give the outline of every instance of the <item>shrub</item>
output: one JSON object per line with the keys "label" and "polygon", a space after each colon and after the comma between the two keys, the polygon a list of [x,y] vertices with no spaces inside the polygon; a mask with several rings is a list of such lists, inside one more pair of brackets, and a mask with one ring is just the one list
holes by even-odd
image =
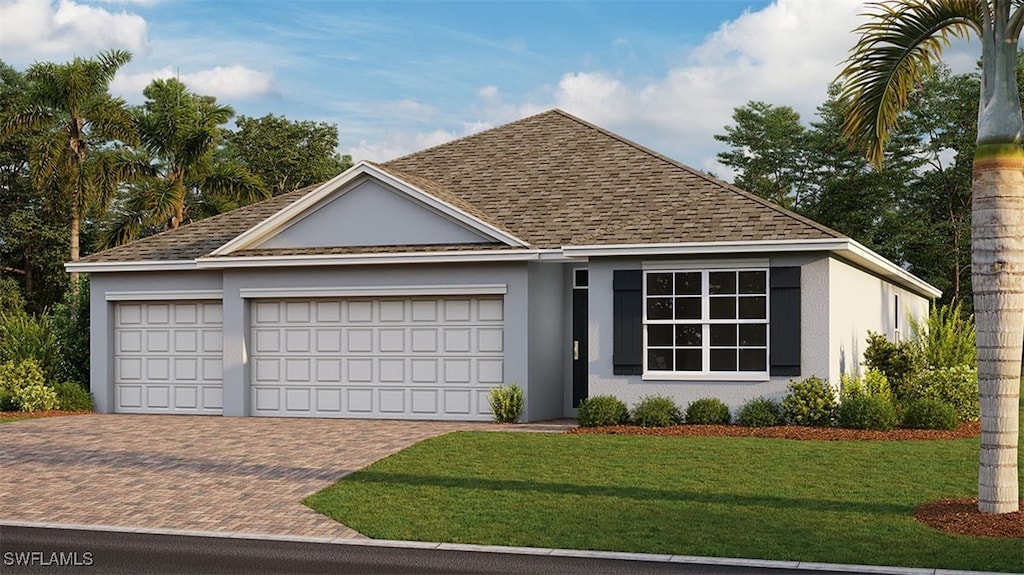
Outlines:
{"label": "shrub", "polygon": [[0,365],[0,389],[4,390],[4,394],[10,394],[16,408],[26,412],[55,409],[57,405],[57,395],[52,388],[46,386],[42,371],[35,360],[29,359],[17,362],[8,361]]}
{"label": "shrub", "polygon": [[846,428],[888,431],[896,427],[898,420],[895,408],[891,401],[879,396],[860,395],[846,397],[840,405],[837,411],[838,426]]}
{"label": "shrub", "polygon": [[580,426],[591,427],[626,424],[629,420],[629,414],[626,404],[614,396],[604,395],[602,396],[595,396],[582,400],[579,406],[577,419]]}
{"label": "shrub", "polygon": [[24,311],[25,303],[18,284],[14,279],[0,277],[0,315],[7,313],[20,312]]}
{"label": "shrub", "polygon": [[701,398],[691,403],[687,408],[685,417],[688,424],[719,425],[729,424],[731,420],[731,415],[727,406],[721,401],[715,398]]}
{"label": "shrub", "polygon": [[34,316],[24,312],[0,313],[0,362],[34,360],[46,378],[53,378],[59,356],[51,330],[48,315]]}
{"label": "shrub", "polygon": [[775,401],[763,397],[753,399],[745,403],[741,408],[737,416],[737,423],[742,426],[751,427],[767,427],[779,425],[782,421],[781,406]]}
{"label": "shrub", "polygon": [[71,290],[65,293],[63,302],[54,307],[51,324],[55,345],[59,352],[56,377],[62,381],[72,381],[87,389],[89,384],[90,352],[90,329],[89,284],[87,276],[83,276],[78,285],[78,293]]}
{"label": "shrub", "polygon": [[92,411],[93,407],[93,402],[91,394],[79,384],[72,382],[62,382],[53,386],[53,389],[56,394],[58,403],[57,408],[62,410],[73,411]]}
{"label": "shrub", "polygon": [[972,316],[962,314],[962,306],[958,303],[932,307],[924,324],[919,324],[911,317],[909,321],[915,346],[923,364],[932,368],[941,367],[976,366],[976,333]]}
{"label": "shrub", "polygon": [[880,397],[890,401],[893,400],[887,377],[880,371],[873,369],[869,369],[862,378],[856,376],[852,374],[841,373],[841,396],[844,400],[849,397],[865,396]]}
{"label": "shrub", "polygon": [[955,429],[960,422],[955,409],[948,404],[935,399],[921,398],[912,401],[908,404],[903,417],[903,425],[908,428],[950,430]]}
{"label": "shrub", "polygon": [[789,391],[782,403],[783,414],[787,422],[795,425],[816,426],[827,426],[831,424],[837,406],[834,390],[827,381],[812,376],[799,382],[791,381],[788,386]]}
{"label": "shrub", "polygon": [[976,368],[963,365],[954,367],[944,367],[928,369],[919,374],[911,391],[911,399],[932,399],[941,401],[951,406],[955,411],[960,421],[971,421],[979,419],[980,409],[978,391],[978,376]]}
{"label": "shrub", "polygon": [[645,427],[666,427],[680,423],[682,418],[679,408],[671,398],[662,396],[648,396],[641,399],[639,403],[632,410],[632,420],[634,424]]}
{"label": "shrub", "polygon": [[488,398],[491,410],[495,420],[500,423],[519,423],[524,407],[525,396],[523,390],[517,385],[511,384],[491,389]]}
{"label": "shrub", "polygon": [[909,398],[908,388],[920,366],[920,357],[916,352],[914,344],[905,341],[898,343],[890,342],[884,335],[870,331],[867,339],[868,345],[864,353],[864,363],[871,369],[879,371],[886,376],[890,388],[895,399],[904,400]]}

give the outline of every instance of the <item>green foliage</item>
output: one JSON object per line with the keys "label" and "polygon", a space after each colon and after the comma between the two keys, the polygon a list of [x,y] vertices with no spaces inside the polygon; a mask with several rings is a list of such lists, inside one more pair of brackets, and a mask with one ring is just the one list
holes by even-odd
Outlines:
{"label": "green foliage", "polygon": [[336,150],[338,143],[338,130],[336,125],[323,122],[302,121],[298,122],[270,114],[259,118],[240,116],[235,123],[238,129],[227,136],[223,155],[245,166],[269,187],[274,196],[309,185],[321,183],[339,174],[352,166],[352,157],[340,156]]}
{"label": "green foliage", "polygon": [[89,283],[87,277],[79,281],[77,292],[73,290],[67,292],[62,303],[58,304],[53,311],[51,325],[55,344],[59,352],[57,367],[57,379],[74,382],[83,387],[88,387],[90,371],[90,310]]}
{"label": "green foliage", "polygon": [[879,397],[891,402],[893,401],[893,396],[886,377],[882,372],[874,369],[868,369],[862,379],[852,374],[841,373],[841,396],[844,400],[848,397],[868,396]]}
{"label": "green foliage", "polygon": [[580,402],[577,418],[579,425],[586,427],[591,427],[626,424],[629,420],[629,413],[626,404],[612,395],[602,395],[587,398]]}
{"label": "green foliage", "polygon": [[885,375],[892,393],[896,400],[904,400],[910,398],[910,387],[916,372],[921,365],[914,344],[904,341],[897,343],[891,342],[884,335],[870,331],[867,340],[868,345],[864,353],[864,362],[870,369],[879,371]]}
{"label": "green foliage", "polygon": [[10,278],[0,277],[0,315],[23,312],[25,307],[25,302],[18,285],[16,281]]}
{"label": "green foliage", "polygon": [[510,384],[499,387],[492,388],[489,393],[488,399],[492,413],[496,422],[503,423],[518,423],[521,418],[525,402],[525,396],[522,388],[514,384]]}
{"label": "green foliage", "polygon": [[62,382],[54,385],[53,388],[57,398],[57,409],[69,411],[92,411],[93,407],[93,400],[90,392],[77,383],[71,382]]}
{"label": "green foliage", "polygon": [[925,429],[951,430],[956,428],[960,422],[957,412],[952,406],[940,400],[928,398],[919,398],[908,403],[903,418],[903,425],[908,428]]}
{"label": "green foliage", "polygon": [[791,424],[809,426],[830,426],[837,407],[835,392],[831,385],[825,380],[813,376],[798,382],[792,380],[788,386],[788,392],[782,403],[782,409],[786,421]]}
{"label": "green foliage", "polygon": [[731,423],[731,415],[728,408],[721,400],[711,397],[698,399],[688,405],[685,416],[686,423],[690,424],[707,425],[725,425]]}
{"label": "green foliage", "polygon": [[863,395],[845,396],[837,411],[837,422],[840,427],[856,429],[879,430],[887,431],[893,429],[898,422],[896,410],[891,401],[879,396]]}
{"label": "green foliage", "polygon": [[663,396],[645,396],[634,407],[631,414],[633,423],[644,427],[665,427],[681,423],[682,417],[679,408],[671,398]]}
{"label": "green foliage", "polygon": [[20,312],[0,314],[0,361],[18,361],[33,360],[41,367],[48,378],[53,378],[57,371],[59,353],[52,332],[49,317],[44,315],[34,316],[24,312]]}
{"label": "green foliage", "polygon": [[779,425],[783,420],[781,407],[778,402],[763,397],[759,397],[748,401],[744,403],[737,415],[737,423],[742,426],[749,427],[769,427]]}
{"label": "green foliage", "polygon": [[0,389],[5,397],[5,402],[12,401],[15,406],[22,411],[30,412],[34,411],[55,409],[58,404],[57,395],[53,389],[46,386],[43,373],[38,363],[31,359],[15,361],[6,361],[0,365]]}
{"label": "green foliage", "polygon": [[923,363],[930,368],[965,366],[975,366],[977,361],[976,350],[976,334],[972,316],[963,315],[961,303],[947,305],[933,305],[924,324],[920,324],[911,316],[909,320],[913,335],[913,342]]}
{"label": "green foliage", "polygon": [[967,366],[931,368],[920,373],[914,381],[910,399],[926,398],[941,401],[951,406],[961,421],[973,421],[978,419],[980,413],[978,379],[978,374],[975,368]]}

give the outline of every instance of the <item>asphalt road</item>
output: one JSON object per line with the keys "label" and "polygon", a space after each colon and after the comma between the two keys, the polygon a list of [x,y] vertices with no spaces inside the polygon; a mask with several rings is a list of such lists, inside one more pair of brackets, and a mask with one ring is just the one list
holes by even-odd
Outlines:
{"label": "asphalt road", "polygon": [[808,575],[827,571],[790,570],[532,555],[388,547],[367,545],[313,543],[81,530],[0,526],[0,573],[93,574],[247,574],[537,574],[622,575],[695,574],[778,575],[789,573]]}

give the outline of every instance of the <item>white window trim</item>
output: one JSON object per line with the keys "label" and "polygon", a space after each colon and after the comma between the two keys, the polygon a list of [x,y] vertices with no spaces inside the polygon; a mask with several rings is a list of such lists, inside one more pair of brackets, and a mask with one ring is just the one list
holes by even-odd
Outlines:
{"label": "white window trim", "polygon": [[[653,262],[650,266],[645,263],[643,267],[642,296],[642,353],[642,381],[770,381],[770,332],[771,328],[770,307],[770,270],[766,261],[756,260],[735,260],[727,262],[676,262],[675,266],[666,265],[672,262]],[[737,371],[733,372],[707,371],[696,372],[658,371],[648,369],[648,325],[677,325],[677,320],[647,320],[647,283],[648,273],[671,272],[702,272],[701,298],[702,354],[702,366],[710,366],[710,353],[711,347],[709,342],[711,324],[754,324],[767,326],[765,347],[766,353],[764,372]],[[707,273],[715,271],[759,271],[765,273],[766,318],[762,320],[737,319],[723,320],[713,320],[708,317],[710,306],[704,304],[710,300],[709,284],[706,280]]]}
{"label": "white window trim", "polygon": [[196,300],[212,300],[223,301],[223,292],[219,290],[159,290],[157,291],[109,291],[104,294],[105,301],[147,301]]}

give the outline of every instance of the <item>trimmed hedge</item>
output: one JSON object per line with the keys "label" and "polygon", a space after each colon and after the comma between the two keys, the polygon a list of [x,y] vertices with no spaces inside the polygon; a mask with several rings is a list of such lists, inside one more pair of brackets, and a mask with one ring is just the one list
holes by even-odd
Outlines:
{"label": "trimmed hedge", "polygon": [[730,424],[731,420],[731,415],[727,406],[721,401],[716,398],[701,398],[691,403],[687,408],[685,418],[687,424],[720,425]]}
{"label": "trimmed hedge", "polygon": [[830,426],[837,407],[835,392],[829,382],[813,376],[798,382],[792,380],[788,386],[789,392],[782,402],[783,413],[787,423],[806,426]]}
{"label": "trimmed hedge", "polygon": [[629,413],[626,404],[614,396],[608,395],[590,397],[581,401],[578,410],[577,420],[580,426],[593,427],[626,424],[629,420]]}
{"label": "trimmed hedge", "polygon": [[898,420],[895,408],[892,403],[883,397],[866,395],[854,395],[846,398],[839,407],[837,413],[838,425],[844,428],[887,431],[896,427]]}
{"label": "trimmed hedge", "polygon": [[937,399],[922,398],[911,401],[906,408],[903,419],[903,425],[908,428],[921,429],[952,430],[958,427],[960,420],[954,407]]}
{"label": "trimmed hedge", "polygon": [[782,414],[781,407],[778,402],[763,397],[759,397],[746,402],[741,408],[737,416],[737,424],[746,427],[768,427],[780,425],[782,422]]}
{"label": "trimmed hedge", "polygon": [[632,409],[632,420],[634,424],[645,427],[666,427],[680,423],[682,418],[679,408],[671,398],[663,396],[646,396]]}

